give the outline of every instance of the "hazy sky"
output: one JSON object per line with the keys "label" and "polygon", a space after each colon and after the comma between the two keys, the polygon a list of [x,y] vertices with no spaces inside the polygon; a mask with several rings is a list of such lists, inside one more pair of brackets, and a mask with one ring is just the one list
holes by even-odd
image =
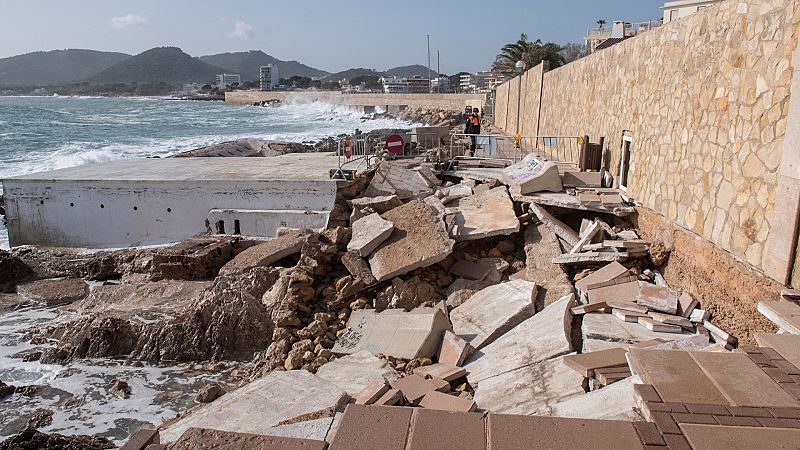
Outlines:
{"label": "hazy sky", "polygon": [[156,46],[177,46],[194,56],[225,52],[258,49],[283,60],[296,60],[331,72],[353,67],[385,69],[399,65],[426,64],[426,34],[430,34],[434,69],[436,50],[440,50],[442,73],[487,69],[500,47],[526,32],[530,38],[560,43],[581,42],[586,30],[602,17],[610,24],[613,20],[644,21],[660,18],[663,1],[653,0],[516,0],[424,0],[385,1],[353,0],[219,0],[214,2],[202,0],[144,0],[130,1],[86,0],[30,0],[23,2],[3,1],[0,31],[0,58],[33,51],[72,48],[86,48],[135,54]]}

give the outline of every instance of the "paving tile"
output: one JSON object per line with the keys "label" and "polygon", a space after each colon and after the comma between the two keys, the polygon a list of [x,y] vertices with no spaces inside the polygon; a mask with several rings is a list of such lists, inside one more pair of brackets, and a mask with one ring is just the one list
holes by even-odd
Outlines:
{"label": "paving tile", "polygon": [[725,427],[695,424],[685,424],[681,426],[688,441],[694,450],[720,450],[743,449],[757,449],[784,450],[797,449],[797,444],[800,440],[800,430],[792,429],[777,429],[742,427]]}
{"label": "paving tile", "polygon": [[739,426],[760,427],[762,426],[760,422],[755,418],[751,417],[744,417],[722,416],[713,416],[719,425],[728,426]]}
{"label": "paving tile", "polygon": [[759,312],[782,329],[793,334],[800,334],[800,306],[788,301],[762,301],[758,303],[757,308]]}
{"label": "paving tile", "polygon": [[784,359],[784,357],[774,349],[767,347],[763,347],[765,348],[761,348],[761,350],[762,354],[771,360],[780,360]]}
{"label": "paving tile", "polygon": [[489,414],[487,422],[488,434],[488,448],[507,450],[554,450],[591,448],[595,450],[644,449],[643,445],[631,422],[560,418],[531,416],[519,416],[496,414]]}
{"label": "paving tile", "polygon": [[144,448],[150,444],[160,444],[160,436],[158,430],[142,428],[136,431],[121,448],[121,450],[139,450]]}
{"label": "paving tile", "polygon": [[374,402],[374,406],[394,406],[400,404],[404,399],[403,395],[401,391],[397,389],[389,389],[384,395]]}
{"label": "paving tile", "polygon": [[677,424],[684,423],[716,424],[717,423],[713,416],[700,414],[673,413],[672,416],[673,419]]}
{"label": "paving tile", "polygon": [[774,366],[774,362],[763,354],[748,354],[749,358],[755,363],[760,366],[765,366],[769,367]]}
{"label": "paving tile", "polygon": [[692,357],[716,386],[734,406],[770,406],[787,407],[800,406],[797,400],[792,397],[768,376],[746,355],[739,353],[689,352]]}
{"label": "paving tile", "polygon": [[646,306],[652,310],[659,312],[675,315],[678,310],[678,292],[669,288],[646,283],[640,286],[640,291],[637,297],[636,301],[639,305]]}
{"label": "paving tile", "polygon": [[800,367],[800,335],[784,334],[772,334],[760,333],[755,335],[756,340],[760,346],[772,348],[782,356],[787,361],[797,367]]}
{"label": "paving tile", "polygon": [[414,375],[406,376],[390,383],[392,388],[400,390],[405,398],[412,404],[416,405],[423,396],[429,392],[436,391],[438,387],[437,385],[419,375]]}
{"label": "paving tile", "polygon": [[779,418],[800,419],[800,408],[768,408],[770,412],[774,417]]}
{"label": "paving tile", "polygon": [[665,402],[664,405],[667,408],[669,408],[669,411],[675,413],[688,413],[688,411],[684,403],[672,402]]}
{"label": "paving tile", "polygon": [[650,402],[646,402],[647,409],[651,412],[671,412],[671,408],[666,404],[664,403]]}
{"label": "paving tile", "polygon": [[241,449],[258,450],[325,450],[327,445],[324,441],[261,435],[223,431],[209,429],[189,428],[178,440],[168,448],[176,450],[237,450]]}
{"label": "paving tile", "polygon": [[476,403],[472,400],[435,391],[427,393],[420,401],[419,405],[421,408],[444,411],[467,412],[474,411],[477,407]]}
{"label": "paving tile", "polygon": [[404,450],[410,426],[413,409],[400,407],[366,406],[349,404],[346,408],[338,427],[336,434],[331,443],[330,448],[340,450],[357,450],[377,448],[384,450]]}
{"label": "paving tile", "polygon": [[590,377],[594,376],[594,369],[613,367],[627,367],[628,365],[626,357],[627,351],[621,348],[610,349],[576,355],[570,355],[563,358],[565,364],[585,377]]}
{"label": "paving tile", "polygon": [[633,386],[635,391],[645,402],[661,402],[662,400],[658,393],[652,385],[637,384]]}
{"label": "paving tile", "polygon": [[746,407],[728,406],[727,408],[733,416],[746,417],[756,417],[771,418],[772,415],[767,408]]}
{"label": "paving tile", "polygon": [[647,383],[653,385],[663,400],[675,402],[688,403],[728,404],[728,400],[716,387],[691,356],[687,352],[666,350],[630,349],[629,356],[633,372],[638,374]]}
{"label": "paving tile", "polygon": [[650,422],[634,422],[633,425],[642,442],[646,445],[651,445],[662,446],[666,444],[661,434],[655,424]]}
{"label": "paving tile", "polygon": [[659,429],[662,434],[678,434],[682,433],[680,429],[669,413],[655,412],[651,414],[653,421]]}
{"label": "paving tile", "polygon": [[414,373],[422,376],[429,375],[429,376],[451,382],[457,379],[465,376],[467,372],[466,369],[448,364],[437,363],[427,366],[420,367],[414,370]]}
{"label": "paving tile", "polygon": [[775,365],[779,368],[783,370],[790,375],[800,375],[800,368],[799,368],[793,364],[786,360],[774,360]]}
{"label": "paving tile", "polygon": [[461,366],[465,360],[474,350],[470,344],[466,340],[455,334],[449,330],[446,330],[444,336],[438,355],[438,362],[457,366]]}
{"label": "paving tile", "polygon": [[800,384],[797,384],[797,380],[795,383],[784,383],[780,386],[788,393],[796,399],[800,400]]}
{"label": "paving tile", "polygon": [[773,418],[757,418],[756,420],[761,423],[764,427],[779,428],[800,428],[800,420],[795,419]]}
{"label": "paving tile", "polygon": [[793,378],[782,369],[778,368],[762,368],[763,371],[774,381],[778,383],[794,383]]}
{"label": "paving tile", "polygon": [[366,387],[355,397],[355,404],[368,405],[373,403],[379,399],[390,389],[384,380],[380,380],[372,383]]}
{"label": "paving tile", "polygon": [[407,450],[439,450],[445,447],[467,450],[481,450],[486,449],[485,413],[456,412],[440,411],[416,408],[413,413],[408,442]]}
{"label": "paving tile", "polygon": [[684,405],[688,411],[693,414],[698,414],[721,415],[726,416],[730,414],[725,406],[721,405],[699,404],[689,403]]}
{"label": "paving tile", "polygon": [[612,262],[575,283],[576,288],[584,292],[588,291],[588,286],[594,284],[606,282],[612,280],[629,275],[628,269],[618,262]]}
{"label": "paving tile", "polygon": [[693,450],[684,436],[680,435],[665,435],[664,437],[668,446],[669,450]]}

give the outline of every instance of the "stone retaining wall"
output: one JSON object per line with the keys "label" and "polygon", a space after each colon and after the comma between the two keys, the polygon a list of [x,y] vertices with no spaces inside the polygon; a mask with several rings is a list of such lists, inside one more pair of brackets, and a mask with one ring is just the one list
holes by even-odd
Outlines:
{"label": "stone retaining wall", "polygon": [[336,91],[300,92],[272,91],[237,91],[226,93],[225,98],[226,103],[251,105],[258,102],[274,100],[287,101],[295,100],[309,102],[318,101],[351,106],[388,108],[386,107],[405,107],[413,109],[423,109],[464,111],[466,106],[478,107],[482,109],[486,98],[485,94],[346,94]]}
{"label": "stone retaining wall", "polygon": [[[795,82],[797,95],[791,96],[800,18],[800,3],[796,0],[728,0],[708,9],[623,42],[545,74],[540,66],[523,75],[520,130],[524,136],[538,134],[569,136],[591,135],[593,143],[605,135],[611,174],[618,178],[621,140],[624,131],[633,138],[628,195],[670,221],[705,238],[781,282],[788,281],[796,244],[798,199],[788,194],[776,202],[778,192],[798,193],[798,176],[788,172],[797,156],[781,164],[788,123],[799,129],[800,124],[788,119],[791,99],[800,102],[800,82]],[[515,133],[519,79],[514,79],[497,88],[495,124],[509,133]],[[789,222],[778,231],[773,233],[776,221]]]}

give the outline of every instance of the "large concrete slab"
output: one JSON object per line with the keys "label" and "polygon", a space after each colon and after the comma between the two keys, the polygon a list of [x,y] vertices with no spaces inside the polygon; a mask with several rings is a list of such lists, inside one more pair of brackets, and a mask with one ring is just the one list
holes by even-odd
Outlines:
{"label": "large concrete slab", "polygon": [[492,449],[515,450],[528,450],[532,448],[539,450],[588,449],[597,450],[635,450],[644,448],[631,422],[618,421],[601,421],[597,420],[493,414],[489,414],[487,419],[488,439],[488,447]]}
{"label": "large concrete slab", "polygon": [[376,354],[380,353],[398,358],[412,359],[420,357],[433,357],[439,349],[444,332],[452,327],[443,312],[436,308],[418,308],[408,312],[396,309],[389,309],[377,314],[374,310],[356,310],[351,315],[346,332],[338,338],[332,352],[340,355],[344,355],[367,351]]}
{"label": "large concrete slab", "polygon": [[[211,209],[272,211],[307,212],[329,212],[333,209],[337,188],[336,181],[329,179],[328,170],[337,166],[337,158],[320,154],[294,154],[271,158],[199,158],[131,159],[88,165],[7,179],[3,180],[9,234],[11,245],[39,245],[98,248],[171,243],[208,231],[206,220]],[[234,227],[229,223],[225,230],[232,234]]]}
{"label": "large concrete slab", "polygon": [[535,155],[529,154],[520,162],[505,168],[503,179],[510,187],[514,193],[523,195],[531,193],[546,191],[555,192],[561,192],[563,188],[558,166],[556,163],[539,160]]}
{"label": "large concrete slab", "polygon": [[729,427],[695,424],[681,424],[680,427],[688,441],[694,450],[716,450],[747,449],[796,450],[800,441],[800,429],[739,427]]}
{"label": "large concrete slab", "polygon": [[453,332],[469,342],[474,348],[479,350],[535,314],[535,301],[537,290],[536,284],[522,280],[515,280],[508,282],[488,287],[474,295],[467,301],[450,312],[450,319],[453,325]]}
{"label": "large concrete slab", "polygon": [[532,415],[550,415],[554,413],[553,406],[571,397],[584,394],[583,386],[583,376],[579,374],[564,364],[563,360],[559,357],[529,365],[485,379],[481,380],[475,389],[474,399],[480,409],[496,413]]}
{"label": "large concrete slab", "polygon": [[407,163],[400,161],[384,161],[380,165],[365,192],[368,197],[388,196],[395,195],[402,200],[406,200],[412,198],[422,198],[433,193],[432,185],[420,172],[407,167]]}
{"label": "large concrete slab", "polygon": [[324,365],[317,372],[317,376],[332,383],[353,397],[357,396],[361,391],[375,381],[383,381],[387,383],[398,379],[400,375],[388,362],[375,356],[367,350],[356,353],[339,358]]}
{"label": "large concrete slab", "polygon": [[330,408],[341,409],[349,398],[346,392],[329,382],[315,376],[305,370],[287,372],[277,371],[263,377],[225,395],[213,402],[191,412],[189,414],[161,430],[162,442],[173,442],[189,428],[210,428],[225,431],[270,435],[270,429],[283,421]]}
{"label": "large concrete slab", "polygon": [[758,344],[763,347],[768,347],[773,349],[779,353],[786,360],[800,369],[800,336],[789,334],[782,334],[760,333],[754,336]]}
{"label": "large concrete slab", "polygon": [[539,286],[538,297],[538,303],[544,306],[548,306],[561,298],[574,292],[573,286],[566,272],[559,266],[552,263],[552,259],[562,254],[557,236],[543,224],[527,226],[525,233],[525,244],[526,266],[525,271],[526,279],[535,283]]}
{"label": "large concrete slab", "polygon": [[787,301],[761,301],[757,307],[759,312],[786,332],[794,334],[800,334],[800,306]]}
{"label": "large concrete slab", "polygon": [[631,348],[629,352],[629,361],[633,372],[640,377],[647,384],[652,384],[665,402],[696,403],[727,405],[729,401],[719,390],[687,352],[671,350],[655,350]]}
{"label": "large concrete slab", "polygon": [[488,191],[463,198],[457,201],[457,205],[446,209],[453,212],[455,226],[451,231],[451,236],[457,241],[466,241],[482,239],[493,236],[511,234],[519,231],[520,225],[506,187],[502,186]]}
{"label": "large concrete slab", "polygon": [[275,238],[261,244],[255,245],[246,249],[226,264],[220,270],[220,275],[232,275],[242,273],[256,267],[268,266],[286,257],[300,252],[304,243],[308,237],[308,233],[299,231],[292,231],[284,235]]}
{"label": "large concrete slab", "polygon": [[444,260],[453,250],[454,242],[448,235],[443,222],[434,208],[418,199],[396,208],[382,215],[384,219],[394,224],[395,228],[388,240],[371,255],[369,262],[373,274],[378,281],[384,281],[422,267],[426,267]]}
{"label": "large concrete slab", "polygon": [[580,395],[574,396],[552,406],[552,416],[591,419],[637,421],[642,419],[635,409],[636,405],[636,399],[634,393],[633,385],[643,383],[637,375],[599,389]]}
{"label": "large concrete slab", "polygon": [[289,437],[267,436],[245,433],[234,433],[212,429],[206,429],[192,428],[182,435],[179,440],[169,447],[172,450],[202,450],[206,449],[223,450],[238,450],[242,449],[255,450],[324,450],[328,447],[324,440],[297,439]]}
{"label": "large concrete slab", "polygon": [[800,403],[787,393],[779,384],[774,381],[744,353],[687,352],[695,361],[719,390],[733,406],[760,407],[774,406],[779,407],[800,407]]}
{"label": "large concrete slab", "polygon": [[571,316],[569,310],[574,301],[574,296],[570,295],[549,306],[534,316],[526,320],[472,356],[464,367],[468,370],[468,379],[474,387],[489,378],[568,353],[572,351],[571,330]]}
{"label": "large concrete slab", "polygon": [[382,218],[378,213],[374,213],[356,220],[352,225],[352,236],[350,241],[347,246],[347,250],[355,253],[362,257],[367,257],[382,243],[391,236],[394,227],[392,223]]}
{"label": "large concrete slab", "polygon": [[612,347],[621,347],[626,348],[632,344],[659,338],[666,340],[673,340],[687,337],[691,334],[686,331],[682,334],[664,333],[651,331],[636,323],[630,323],[622,321],[611,314],[595,313],[590,313],[583,316],[582,328],[584,343],[584,352],[596,351]]}

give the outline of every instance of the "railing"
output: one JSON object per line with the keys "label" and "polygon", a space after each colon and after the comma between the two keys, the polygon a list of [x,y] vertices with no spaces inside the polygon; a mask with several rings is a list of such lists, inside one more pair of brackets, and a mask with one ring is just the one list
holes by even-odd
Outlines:
{"label": "railing", "polygon": [[[581,137],[575,136],[522,136],[518,142],[514,137],[501,134],[482,134],[478,135],[457,133],[451,135],[448,153],[448,161],[443,170],[453,170],[458,162],[470,162],[487,163],[504,167],[518,162],[528,154],[533,154],[540,159],[576,164],[580,154]],[[476,141],[476,149],[474,154],[469,151],[474,137]]]}
{"label": "railing", "polygon": [[[439,155],[445,147],[449,134],[411,132],[400,130],[390,130],[380,133],[374,132],[340,138],[337,143],[338,169],[331,171],[331,178],[346,178],[357,171],[371,168],[375,160],[412,158],[428,156],[432,159],[439,159]],[[404,144],[401,150],[395,153],[389,152],[385,144],[388,137],[394,134],[400,135],[404,139]]]}

